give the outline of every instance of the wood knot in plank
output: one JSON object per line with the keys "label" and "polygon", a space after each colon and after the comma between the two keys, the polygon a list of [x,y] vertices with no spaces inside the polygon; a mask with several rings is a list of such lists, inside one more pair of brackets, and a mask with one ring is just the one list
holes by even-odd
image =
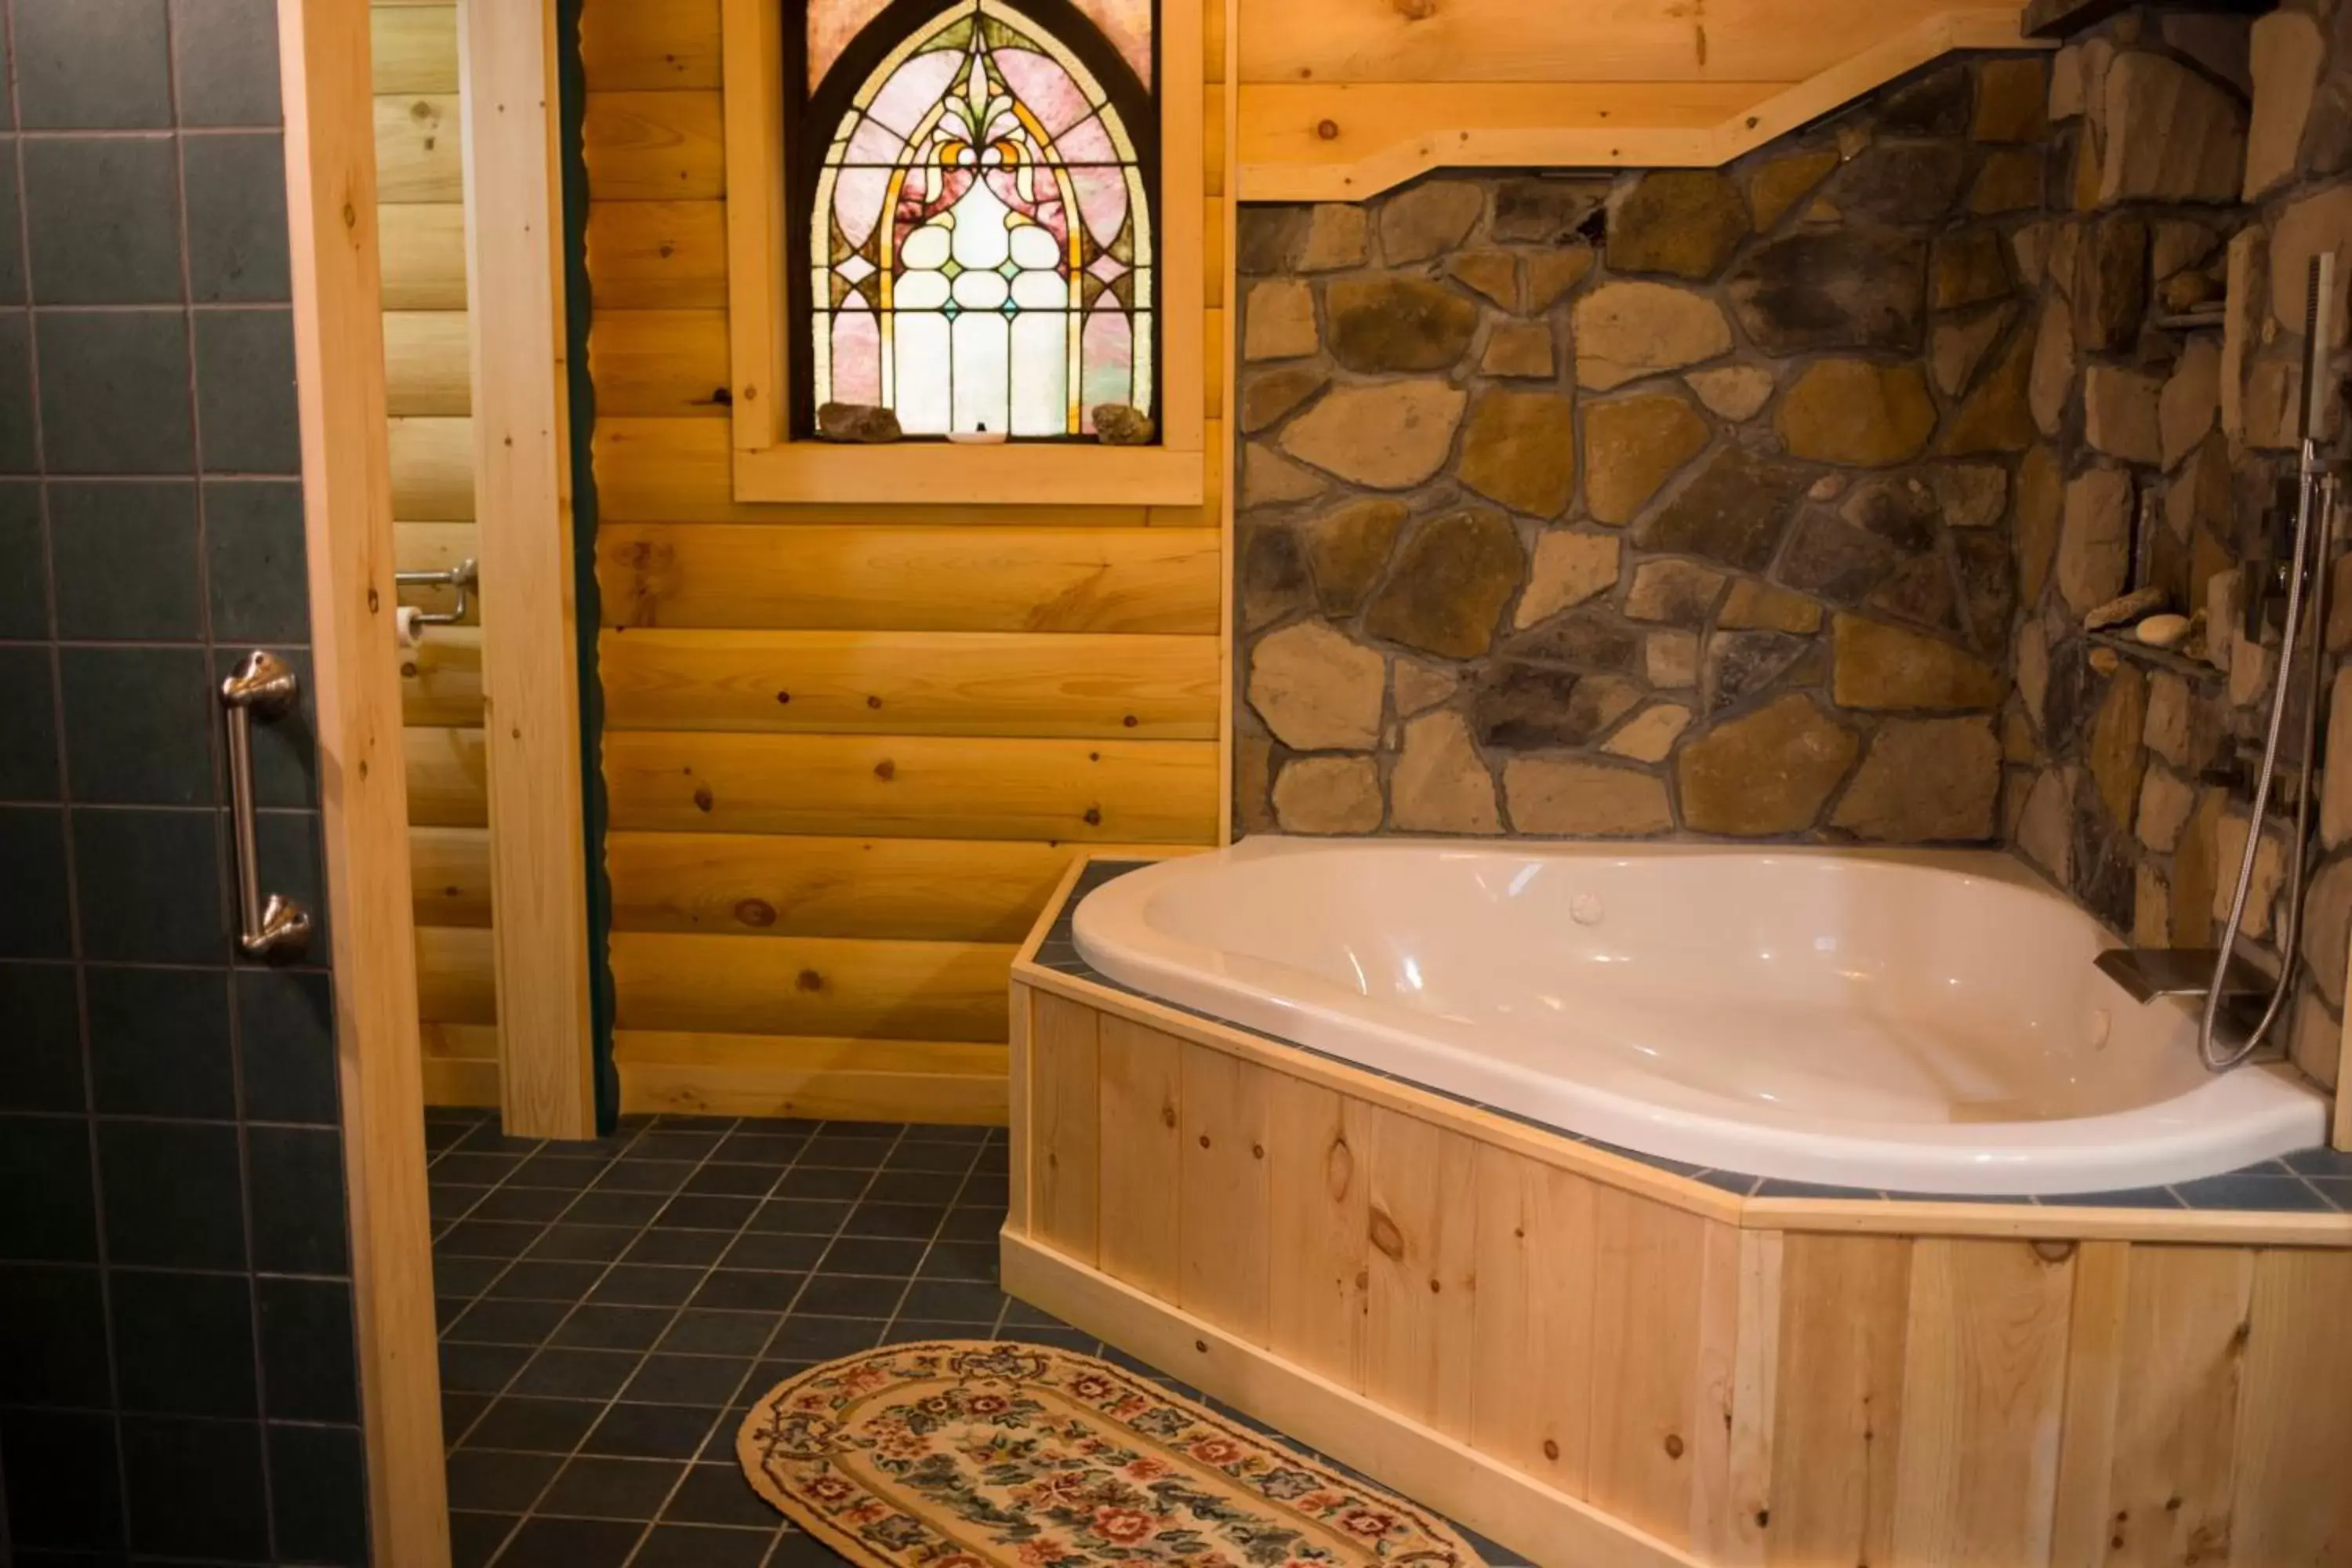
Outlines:
{"label": "wood knot in plank", "polygon": [[698,784],[692,795],[693,803],[698,811],[707,815],[714,809],[715,796],[708,784]]}
{"label": "wood knot in plank", "polygon": [[1401,1260],[1404,1254],[1404,1239],[1398,1226],[1385,1211],[1374,1206],[1369,1213],[1369,1239],[1373,1247],[1392,1260]]}
{"label": "wood knot in plank", "polygon": [[735,904],[734,913],[738,921],[744,925],[755,928],[765,928],[774,925],[778,915],[772,905],[758,898],[747,898]]}
{"label": "wood knot in plank", "polygon": [[1335,1202],[1347,1194],[1352,1182],[1353,1152],[1342,1136],[1334,1140],[1327,1152],[1326,1165],[1327,1191]]}

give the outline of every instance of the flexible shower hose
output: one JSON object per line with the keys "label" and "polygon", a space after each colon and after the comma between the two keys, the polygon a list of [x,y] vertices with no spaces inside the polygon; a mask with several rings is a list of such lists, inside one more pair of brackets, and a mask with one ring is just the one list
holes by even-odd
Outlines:
{"label": "flexible shower hose", "polygon": [[[2287,899],[2281,934],[2279,974],[2262,1016],[2240,1045],[2223,1051],[2215,1039],[2227,977],[2249,901],[2294,675],[2298,642],[2306,621],[2315,630],[2309,662],[2315,673],[2320,668],[2320,603],[2324,596],[2324,570],[2306,568],[2315,512],[2325,526],[2332,517],[2334,482],[2316,477],[2307,448],[2289,578],[2280,668],[2275,679],[2266,742],[2255,787],[2246,842],[2210,986],[2207,991],[2199,1036],[2200,1057],[2209,1069],[2220,1073],[2240,1065],[2262,1045],[2277,1020],[2290,989],[2297,960],[2307,848],[2320,692],[2315,675],[2304,718],[2302,752],[2304,773],[2296,807],[2296,829],[2290,858]],[[2305,610],[2306,575],[2313,581],[2311,614]]]}

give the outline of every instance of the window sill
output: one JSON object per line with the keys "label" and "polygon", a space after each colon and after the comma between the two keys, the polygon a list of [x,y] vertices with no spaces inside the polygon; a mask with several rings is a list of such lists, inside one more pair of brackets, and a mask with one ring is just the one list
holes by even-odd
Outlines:
{"label": "window sill", "polygon": [[1204,454],[1160,447],[1115,447],[1081,444],[961,446],[925,443],[863,446],[803,441],[734,452],[733,489],[738,501],[780,503],[875,503],[1198,505],[1205,499]]}

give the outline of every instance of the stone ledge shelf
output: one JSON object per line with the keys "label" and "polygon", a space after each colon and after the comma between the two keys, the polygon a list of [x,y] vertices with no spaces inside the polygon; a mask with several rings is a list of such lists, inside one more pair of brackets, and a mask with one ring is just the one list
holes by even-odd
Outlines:
{"label": "stone ledge shelf", "polygon": [[2119,655],[2155,668],[2168,670],[2196,682],[2225,683],[2228,675],[2204,659],[2142,642],[2128,633],[2105,630],[2085,634],[2093,647],[2111,648]]}

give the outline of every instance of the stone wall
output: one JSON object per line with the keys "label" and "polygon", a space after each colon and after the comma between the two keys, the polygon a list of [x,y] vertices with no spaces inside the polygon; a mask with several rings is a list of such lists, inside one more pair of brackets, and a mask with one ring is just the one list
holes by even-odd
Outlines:
{"label": "stone wall", "polygon": [[1433,177],[1363,205],[1244,207],[1239,233],[1243,360],[1234,402],[1241,457],[1237,812],[1244,831],[1715,837],[1962,843],[2000,838],[2001,709],[2011,699],[2021,457],[2038,439],[2029,395],[2047,246],[2046,195],[2065,178],[2046,133],[2046,56],[1956,60],[1727,169],[1605,176]]}
{"label": "stone wall", "polygon": [[[2011,835],[2024,855],[2106,921],[2147,946],[2202,947],[2218,942],[2248,832],[2248,804],[2280,657],[2277,626],[2246,637],[2241,563],[2265,551],[2297,438],[2305,267],[2315,249],[2340,249],[2339,310],[2352,270],[2352,5],[2293,0],[2267,17],[2135,10],[2071,42],[2053,60],[2049,114],[2067,172],[2059,210],[2034,242],[2046,255],[2028,399],[2041,437],[2021,468],[2017,537],[2024,605],[2013,656],[2018,694],[2003,717]],[[2336,1073],[2352,876],[2352,676],[2333,668],[2326,777],[2342,782],[2322,810],[2301,973],[2287,1035],[2305,1070],[2331,1084]],[[2258,949],[2278,942],[2293,823],[2292,780],[2284,782],[2263,833],[2247,932]],[[2104,603],[2130,589],[2198,618],[2189,646],[2169,654],[2085,627]],[[2329,665],[2352,639],[2352,585],[2337,563]],[[2299,719],[2289,725],[2286,762],[2299,753]]]}

